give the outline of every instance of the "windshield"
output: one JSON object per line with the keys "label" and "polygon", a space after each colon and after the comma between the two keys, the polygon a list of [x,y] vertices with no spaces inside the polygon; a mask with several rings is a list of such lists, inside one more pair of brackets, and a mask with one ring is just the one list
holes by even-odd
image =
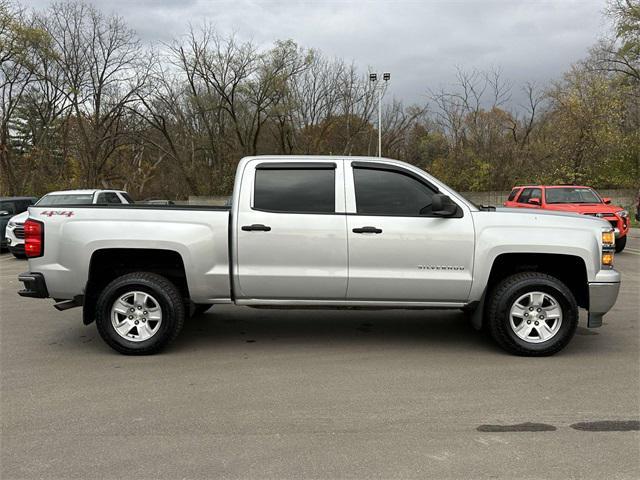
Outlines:
{"label": "windshield", "polygon": [[93,199],[93,194],[49,194],[41,198],[36,204],[36,206],[49,206],[64,205],[87,204],[91,204]]}
{"label": "windshield", "polygon": [[602,203],[601,199],[596,192],[589,188],[567,187],[569,188],[546,188],[546,203],[550,204],[573,203]]}

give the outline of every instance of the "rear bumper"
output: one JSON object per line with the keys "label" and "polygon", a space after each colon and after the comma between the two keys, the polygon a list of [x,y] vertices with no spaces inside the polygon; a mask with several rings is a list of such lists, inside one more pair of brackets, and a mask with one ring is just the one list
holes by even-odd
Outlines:
{"label": "rear bumper", "polygon": [[25,288],[18,291],[19,295],[24,297],[39,298],[46,298],[49,296],[44,276],[40,273],[25,272],[18,275],[18,280],[23,283]]}
{"label": "rear bumper", "polygon": [[618,296],[620,286],[620,282],[594,282],[589,284],[589,303],[588,326],[592,328],[600,327],[602,324],[603,317],[614,305]]}

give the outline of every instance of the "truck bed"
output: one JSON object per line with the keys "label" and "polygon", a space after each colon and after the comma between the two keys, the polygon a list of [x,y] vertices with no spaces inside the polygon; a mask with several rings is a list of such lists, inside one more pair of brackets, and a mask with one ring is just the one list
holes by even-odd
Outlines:
{"label": "truck bed", "polygon": [[85,288],[90,262],[96,252],[106,249],[165,249],[179,253],[184,264],[189,292],[193,301],[205,303],[230,301],[229,234],[230,206],[195,206],[130,204],[126,205],[68,205],[57,207],[29,207],[30,217],[45,223],[46,249],[42,257],[29,259],[31,271],[43,273],[53,289],[48,292],[52,298],[65,299],[72,298]]}

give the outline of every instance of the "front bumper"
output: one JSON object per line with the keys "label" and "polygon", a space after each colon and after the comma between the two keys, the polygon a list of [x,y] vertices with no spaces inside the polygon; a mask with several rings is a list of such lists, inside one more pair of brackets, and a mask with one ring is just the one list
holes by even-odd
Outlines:
{"label": "front bumper", "polygon": [[[5,233],[5,237],[4,239],[9,246],[13,245],[24,244],[24,238],[19,238],[16,234],[16,227],[11,227],[7,226]],[[23,232],[22,227],[20,227],[19,232]]]}
{"label": "front bumper", "polygon": [[39,298],[48,298],[49,296],[44,276],[40,273],[25,272],[18,275],[18,280],[23,283],[25,288],[18,291],[19,295],[24,297]]}
{"label": "front bumper", "polygon": [[14,244],[9,244],[8,247],[11,253],[17,256],[25,256],[25,248],[24,243],[19,243],[21,244],[12,245]]}
{"label": "front bumper", "polygon": [[614,305],[618,296],[620,286],[620,282],[593,282],[589,284],[589,302],[588,327],[595,328],[602,326],[603,317]]}

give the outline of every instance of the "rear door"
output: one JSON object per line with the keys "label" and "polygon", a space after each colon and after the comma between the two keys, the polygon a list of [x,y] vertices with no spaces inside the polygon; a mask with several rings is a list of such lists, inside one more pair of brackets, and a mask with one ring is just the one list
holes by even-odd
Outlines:
{"label": "rear door", "polygon": [[256,159],[248,163],[243,172],[236,224],[237,254],[237,297],[251,299],[304,299],[345,300],[348,274],[346,223],[344,211],[344,177],[342,161],[330,161],[304,162]]}
{"label": "rear door", "polygon": [[461,206],[455,218],[442,218],[431,215],[431,199],[437,189],[416,173],[403,168],[374,162],[352,162],[352,175],[347,175],[347,184],[356,187],[348,189],[347,209],[351,212],[355,203],[355,211],[348,214],[349,280],[347,299],[355,301],[426,302],[463,302],[467,300],[471,286],[474,252],[474,227],[470,212]]}

